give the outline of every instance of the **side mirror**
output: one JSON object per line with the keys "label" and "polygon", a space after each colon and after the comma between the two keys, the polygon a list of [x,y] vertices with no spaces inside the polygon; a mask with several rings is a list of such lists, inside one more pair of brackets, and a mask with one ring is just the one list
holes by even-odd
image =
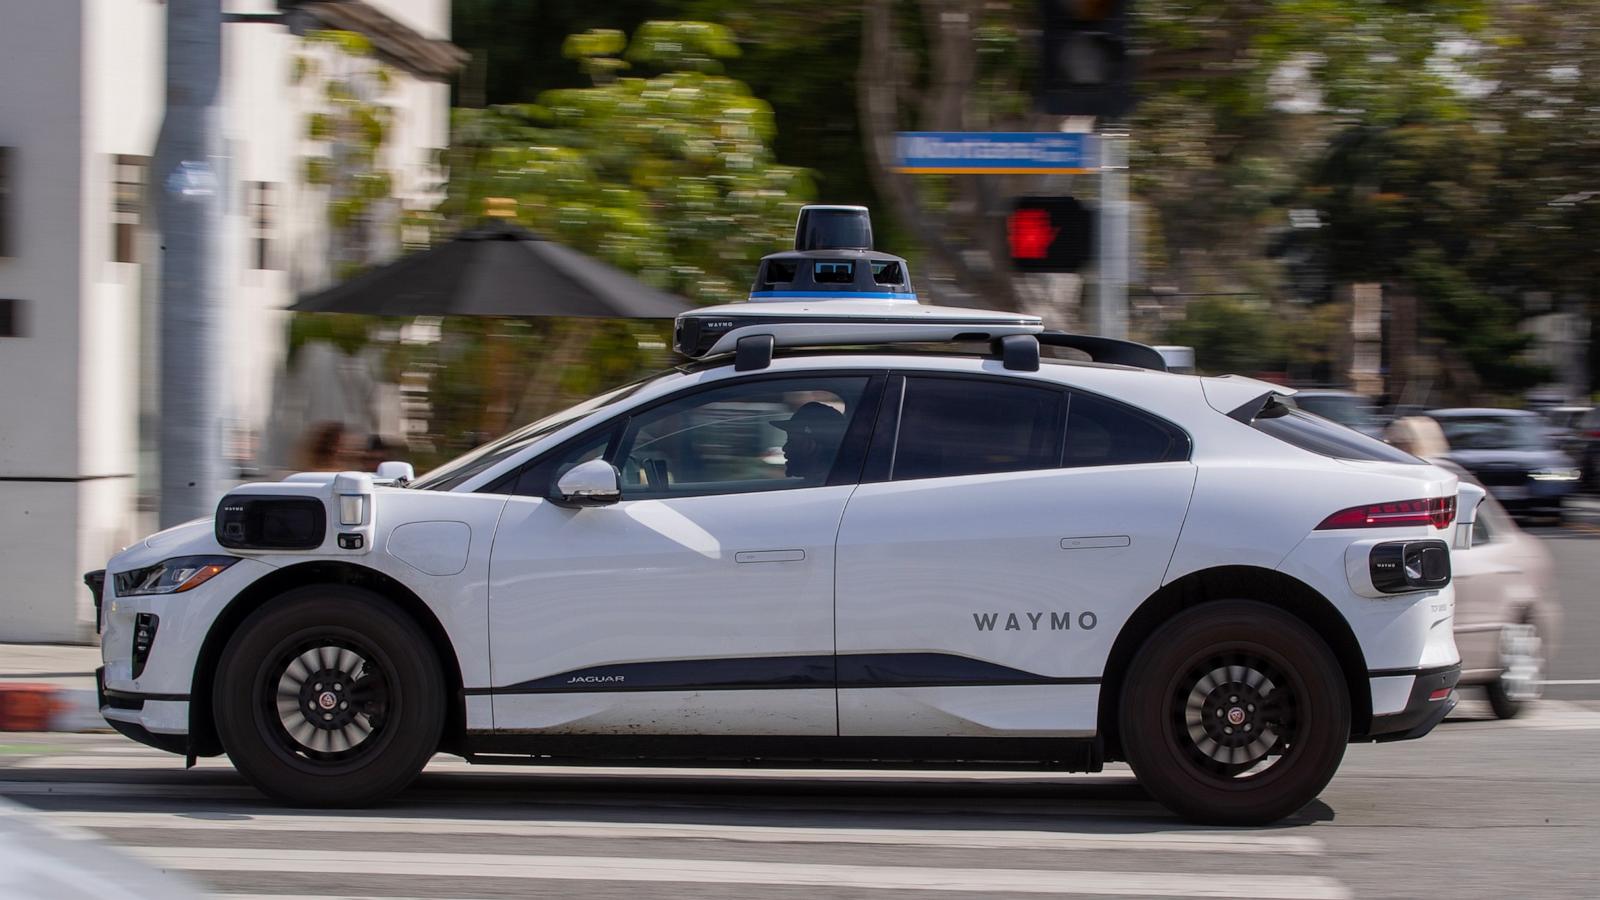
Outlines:
{"label": "side mirror", "polygon": [[379,464],[374,475],[374,481],[378,483],[394,484],[403,487],[415,478],[414,468],[410,463],[398,461],[386,461]]}
{"label": "side mirror", "polygon": [[621,500],[620,479],[617,468],[605,460],[595,459],[578,464],[560,476],[556,483],[553,500],[561,504],[579,507],[604,506]]}

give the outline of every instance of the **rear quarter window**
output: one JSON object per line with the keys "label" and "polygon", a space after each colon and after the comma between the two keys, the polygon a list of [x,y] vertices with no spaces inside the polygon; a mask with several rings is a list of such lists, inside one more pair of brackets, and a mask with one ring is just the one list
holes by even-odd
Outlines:
{"label": "rear quarter window", "polygon": [[1283,411],[1275,415],[1258,416],[1250,423],[1252,427],[1298,448],[1336,459],[1427,465],[1425,461],[1376,439],[1318,416],[1296,409],[1278,406]]}

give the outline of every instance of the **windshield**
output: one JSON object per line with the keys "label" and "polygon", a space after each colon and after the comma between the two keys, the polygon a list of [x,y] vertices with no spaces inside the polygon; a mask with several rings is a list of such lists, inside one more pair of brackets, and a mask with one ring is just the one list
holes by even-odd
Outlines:
{"label": "windshield", "polygon": [[676,370],[658,374],[618,388],[514,430],[426,473],[410,484],[413,489],[445,491],[450,490],[525,449],[541,439],[590,414],[631,396],[658,379],[675,374]]}
{"label": "windshield", "polygon": [[1373,408],[1359,397],[1338,395],[1319,395],[1315,396],[1294,396],[1295,405],[1306,411],[1346,426],[1354,428],[1372,427],[1376,425],[1376,418]]}
{"label": "windshield", "polygon": [[1484,415],[1438,417],[1438,421],[1452,450],[1510,450],[1533,451],[1549,449],[1547,437],[1544,430],[1533,417]]}

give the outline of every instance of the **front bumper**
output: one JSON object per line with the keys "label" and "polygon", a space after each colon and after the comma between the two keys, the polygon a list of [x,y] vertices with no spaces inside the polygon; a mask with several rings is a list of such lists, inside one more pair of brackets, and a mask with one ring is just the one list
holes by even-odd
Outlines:
{"label": "front bumper", "polygon": [[1366,734],[1354,736],[1354,740],[1383,742],[1414,739],[1425,736],[1455,708],[1458,700],[1454,689],[1460,679],[1461,669],[1459,663],[1447,666],[1401,672],[1371,673],[1374,678],[1389,679],[1409,675],[1414,679],[1405,704],[1399,712],[1372,716],[1372,723]]}
{"label": "front bumper", "polygon": [[96,685],[98,706],[101,715],[112,728],[130,739],[167,752],[188,755],[192,752],[188,731],[189,713],[189,695],[141,694],[106,688],[105,670],[103,666],[96,670]]}

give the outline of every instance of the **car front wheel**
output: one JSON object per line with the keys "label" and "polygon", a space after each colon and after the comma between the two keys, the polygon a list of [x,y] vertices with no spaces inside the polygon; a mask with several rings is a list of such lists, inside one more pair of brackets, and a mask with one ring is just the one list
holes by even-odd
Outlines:
{"label": "car front wheel", "polygon": [[1251,601],[1224,601],[1199,605],[1176,616],[1151,635],[1136,656],[1123,689],[1119,711],[1121,742],[1127,759],[1143,785],[1159,802],[1191,821],[1208,824],[1257,825],[1274,822],[1303,808],[1326,786],[1339,765],[1350,735],[1350,699],[1338,664],[1328,646],[1302,621],[1274,607]]}
{"label": "car front wheel", "polygon": [[445,694],[439,663],[425,635],[412,620],[377,593],[342,585],[314,585],[289,591],[249,615],[225,649],[214,692],[214,714],[222,744],[237,769],[262,792],[300,806],[360,806],[380,801],[407,787],[437,749],[443,725]]}

